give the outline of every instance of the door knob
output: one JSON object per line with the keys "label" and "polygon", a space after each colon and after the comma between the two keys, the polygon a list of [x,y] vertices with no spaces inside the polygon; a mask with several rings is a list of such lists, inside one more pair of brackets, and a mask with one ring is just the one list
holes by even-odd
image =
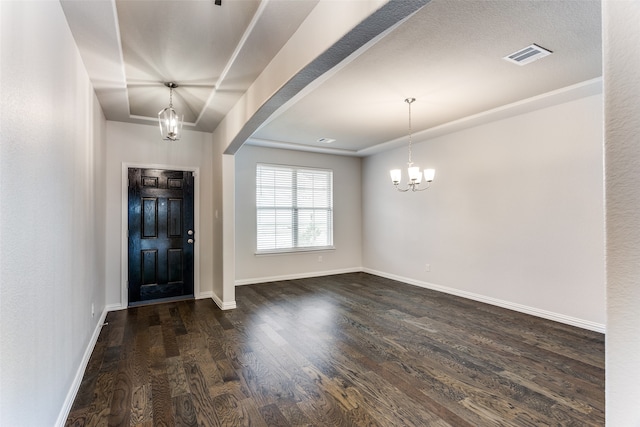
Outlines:
{"label": "door knob", "polygon": [[193,244],[194,242],[194,240],[192,239],[188,239],[188,241],[186,241],[190,244]]}

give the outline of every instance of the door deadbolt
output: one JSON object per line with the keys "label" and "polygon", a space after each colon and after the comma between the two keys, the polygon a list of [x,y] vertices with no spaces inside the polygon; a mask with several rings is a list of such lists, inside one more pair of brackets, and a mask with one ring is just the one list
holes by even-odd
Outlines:
{"label": "door deadbolt", "polygon": [[192,236],[194,234],[193,230],[188,230],[187,233],[188,235]]}

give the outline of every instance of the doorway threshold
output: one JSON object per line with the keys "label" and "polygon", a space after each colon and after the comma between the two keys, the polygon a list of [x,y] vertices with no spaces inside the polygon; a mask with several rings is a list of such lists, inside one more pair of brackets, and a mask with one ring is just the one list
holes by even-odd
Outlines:
{"label": "doorway threshold", "polygon": [[131,302],[128,304],[128,308],[135,307],[165,303],[170,302],[182,301],[187,300],[195,300],[193,293],[188,295],[184,295],[173,297],[169,297],[150,300],[143,301]]}

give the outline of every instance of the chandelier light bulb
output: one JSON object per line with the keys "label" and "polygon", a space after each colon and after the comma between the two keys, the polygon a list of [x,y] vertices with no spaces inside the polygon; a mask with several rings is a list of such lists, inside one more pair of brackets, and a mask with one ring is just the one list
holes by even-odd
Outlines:
{"label": "chandelier light bulb", "polygon": [[409,166],[408,169],[409,180],[412,182],[417,182],[418,184],[421,180],[421,176],[422,174],[418,166]]}
{"label": "chandelier light bulb", "polygon": [[394,169],[390,171],[390,173],[391,179],[394,184],[399,184],[401,180],[401,176],[402,174],[400,169]]}
{"label": "chandelier light bulb", "polygon": [[431,182],[434,180],[435,174],[435,169],[425,169],[424,172],[424,177],[426,182]]}

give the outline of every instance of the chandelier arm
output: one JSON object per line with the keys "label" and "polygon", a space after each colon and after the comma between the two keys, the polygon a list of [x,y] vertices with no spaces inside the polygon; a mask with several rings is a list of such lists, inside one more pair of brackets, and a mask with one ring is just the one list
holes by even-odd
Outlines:
{"label": "chandelier arm", "polygon": [[431,182],[427,182],[423,188],[421,188],[418,190],[416,191],[423,191],[429,189],[431,185]]}

